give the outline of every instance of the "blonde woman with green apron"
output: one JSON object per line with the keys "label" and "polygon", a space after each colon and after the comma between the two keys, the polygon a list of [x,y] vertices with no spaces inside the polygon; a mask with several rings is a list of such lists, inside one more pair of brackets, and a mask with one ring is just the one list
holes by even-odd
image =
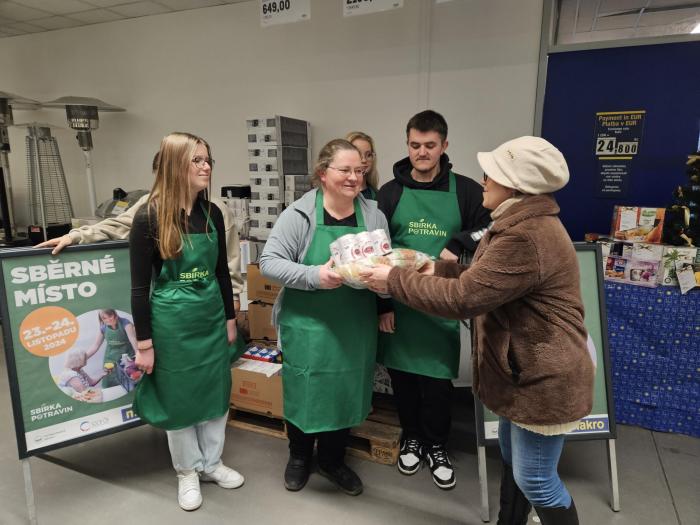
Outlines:
{"label": "blonde woman with green apron", "polygon": [[345,447],[350,428],[359,424],[367,417],[370,408],[378,326],[375,295],[367,290],[356,290],[343,285],[340,277],[331,269],[329,244],[344,235],[379,229],[388,230],[386,221],[374,202],[359,196],[364,170],[358,149],[345,140],[337,139],[328,143],[320,152],[314,175],[316,188],[295,202],[281,214],[272,231],[260,260],[262,274],[285,285],[273,309],[273,320],[277,326],[283,357],[284,414],[287,424],[290,455],[284,475],[285,487],[291,491],[301,490],[308,480],[314,447],[317,443],[318,472],[347,494],[358,495],[364,490],[361,480],[344,462]]}
{"label": "blonde woman with green apron", "polygon": [[137,337],[136,365],[146,373],[136,388],[134,410],[142,420],[166,431],[172,460],[178,479],[178,502],[183,510],[196,510],[202,503],[199,481],[210,481],[228,489],[240,487],[244,482],[242,475],[221,463],[231,386],[230,359],[236,334],[232,290],[227,267],[223,217],[219,209],[209,203],[202,195],[209,185],[213,162],[208,144],[201,138],[185,133],[172,133],[161,142],[159,167],[148,204],[136,213],[129,239],[132,280],[132,308]]}

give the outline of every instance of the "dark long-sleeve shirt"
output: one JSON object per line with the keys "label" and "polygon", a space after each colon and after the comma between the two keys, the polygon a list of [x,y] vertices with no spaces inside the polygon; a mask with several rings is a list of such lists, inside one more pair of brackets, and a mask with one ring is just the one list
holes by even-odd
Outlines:
{"label": "dark long-sleeve shirt", "polygon": [[[163,263],[156,241],[158,229],[155,211],[152,209],[149,217],[148,206],[143,206],[135,215],[129,238],[132,288],[131,299],[132,313],[138,341],[151,338],[151,322],[150,293],[153,276],[159,276]],[[190,216],[186,217],[183,210],[183,231],[185,231],[185,220],[189,234],[205,233],[207,229],[207,220],[202,206],[208,210],[217,233],[218,253],[215,274],[222,295],[226,319],[235,319],[235,312],[233,302],[233,293],[227,263],[225,229],[222,213],[217,206],[209,206],[209,202],[199,198],[193,207]]]}

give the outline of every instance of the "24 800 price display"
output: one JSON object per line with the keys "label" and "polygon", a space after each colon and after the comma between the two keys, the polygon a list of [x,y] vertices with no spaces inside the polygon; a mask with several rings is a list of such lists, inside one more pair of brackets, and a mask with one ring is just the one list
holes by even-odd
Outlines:
{"label": "24 800 price display", "polygon": [[262,5],[263,14],[266,15],[282,12],[290,9],[290,0],[275,0],[265,3]]}

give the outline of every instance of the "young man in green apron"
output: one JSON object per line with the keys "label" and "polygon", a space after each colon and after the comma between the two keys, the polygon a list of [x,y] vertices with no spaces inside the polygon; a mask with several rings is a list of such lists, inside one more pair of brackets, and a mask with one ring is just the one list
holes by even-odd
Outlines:
{"label": "young man in green apron", "polygon": [[[403,433],[398,468],[402,474],[415,475],[424,459],[431,470],[434,483],[442,489],[452,489],[457,482],[445,448],[451,425],[452,380],[458,376],[460,343],[458,322],[423,314],[400,303],[387,300],[380,305],[380,337],[378,349],[378,361],[386,366],[391,377]],[[388,219],[393,247],[415,248],[436,258],[456,261],[463,252],[473,252],[478,242],[471,236],[489,224],[491,218],[482,205],[482,188],[477,182],[452,172],[447,154],[447,123],[439,113],[428,110],[417,114],[409,121],[406,130],[409,156],[394,164],[394,179],[383,186],[378,195],[378,205]]]}

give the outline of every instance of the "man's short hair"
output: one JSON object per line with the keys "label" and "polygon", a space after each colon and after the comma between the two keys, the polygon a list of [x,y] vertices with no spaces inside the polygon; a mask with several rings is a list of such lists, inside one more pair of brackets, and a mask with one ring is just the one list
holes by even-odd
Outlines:
{"label": "man's short hair", "polygon": [[407,138],[411,129],[415,129],[421,132],[435,131],[439,134],[443,142],[447,139],[448,127],[446,120],[442,115],[432,110],[425,110],[414,115],[409,121],[406,127],[406,132]]}

